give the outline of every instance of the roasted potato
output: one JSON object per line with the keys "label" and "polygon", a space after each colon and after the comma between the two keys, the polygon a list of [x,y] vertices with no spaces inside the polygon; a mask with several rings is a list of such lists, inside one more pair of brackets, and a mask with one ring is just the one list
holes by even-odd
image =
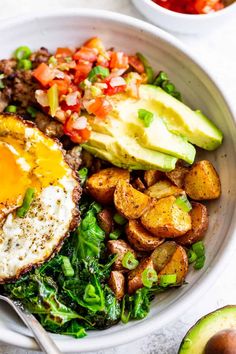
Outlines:
{"label": "roasted potato", "polygon": [[114,203],[116,208],[125,218],[130,219],[136,219],[140,217],[147,209],[149,204],[150,198],[145,194],[140,192],[134,188],[129,183],[124,180],[119,180],[116,186],[114,196]]}
{"label": "roasted potato", "polygon": [[172,195],[177,196],[184,193],[184,191],[180,188],[172,184],[170,181],[166,180],[161,180],[156,183],[148,188],[144,193],[153,198],[159,199],[170,196]]}
{"label": "roasted potato", "polygon": [[133,270],[129,272],[128,277],[128,293],[130,294],[134,293],[138,289],[143,287],[142,278],[142,274],[145,269],[154,269],[153,263],[151,258],[149,257],[142,259],[139,265]]}
{"label": "roasted potato", "polygon": [[141,222],[145,228],[151,232],[154,236],[165,238],[174,238],[180,236],[184,234],[191,229],[191,219],[190,214],[183,210],[175,203],[176,199],[173,195],[159,200],[153,200],[153,201],[149,209],[143,214],[141,218]]}
{"label": "roasted potato", "polygon": [[194,164],[186,175],[184,184],[185,190],[189,197],[195,200],[206,200],[215,199],[219,197],[221,193],[221,186],[219,177],[211,162],[206,160],[202,160]]}
{"label": "roasted potato", "polygon": [[139,178],[136,178],[132,184],[133,187],[139,191],[144,192],[146,188],[145,187],[145,186],[142,181],[141,178],[137,177]]}
{"label": "roasted potato", "polygon": [[100,227],[105,233],[107,235],[108,235],[112,232],[114,225],[113,217],[113,213],[111,209],[106,208],[102,210],[97,214],[97,220]]}
{"label": "roasted potato", "polygon": [[150,251],[154,250],[157,246],[164,242],[164,239],[156,237],[149,233],[142,225],[139,220],[129,220],[129,222],[126,226],[126,229],[125,229],[128,241],[135,250],[140,251]]}
{"label": "roasted potato", "polygon": [[182,188],[183,188],[184,184],[184,181],[185,177],[189,170],[189,168],[179,165],[177,165],[174,170],[170,171],[171,172],[166,172],[165,174],[171,182],[175,184],[177,187]]}
{"label": "roasted potato", "polygon": [[178,238],[177,242],[182,245],[188,246],[191,245],[196,242],[200,241],[204,236],[208,228],[208,215],[206,206],[200,203],[196,202],[192,202],[192,209],[190,212],[190,214],[192,222],[192,228],[184,235]]}
{"label": "roasted potato", "polygon": [[130,178],[130,174],[128,170],[121,169],[119,168],[114,167],[110,168],[104,169],[96,173],[89,177],[86,184],[86,188],[90,195],[97,201],[102,204],[111,204],[113,201],[114,192],[118,181],[124,181],[128,182]]}
{"label": "roasted potato", "polygon": [[114,263],[113,264],[113,268],[114,270],[123,271],[128,271],[128,269],[124,268],[122,264],[122,260],[125,254],[129,251],[134,254],[134,255],[136,259],[136,254],[134,250],[130,247],[128,243],[127,243],[123,240],[119,239],[121,240],[109,240],[107,243],[107,249],[109,254],[117,254],[118,256]]}
{"label": "roasted potato", "polygon": [[122,272],[116,271],[111,271],[110,276],[108,282],[108,284],[111,289],[114,293],[117,299],[118,300],[120,301],[123,297],[125,293],[125,278]]}
{"label": "roasted potato", "polygon": [[188,271],[188,258],[186,252],[183,247],[172,241],[166,242],[156,248],[153,252],[151,256],[154,268],[157,271],[158,275],[176,274],[177,278],[176,279],[176,284],[181,285],[185,279]]}
{"label": "roasted potato", "polygon": [[149,187],[151,186],[157,182],[163,177],[163,173],[161,171],[153,170],[148,170],[144,172],[144,180],[148,188]]}

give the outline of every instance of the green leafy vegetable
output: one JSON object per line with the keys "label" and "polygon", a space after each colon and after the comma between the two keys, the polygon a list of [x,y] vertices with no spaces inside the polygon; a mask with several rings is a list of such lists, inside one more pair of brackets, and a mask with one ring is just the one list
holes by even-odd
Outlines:
{"label": "green leafy vegetable", "polygon": [[120,229],[117,229],[115,230],[109,234],[109,238],[113,240],[117,240],[120,236],[122,232]]}
{"label": "green leafy vegetable", "polygon": [[172,96],[181,101],[182,100],[180,92],[177,91],[174,84],[170,82],[168,76],[165,72],[161,71],[160,72],[154,80],[153,85],[161,87],[163,90]]}
{"label": "green leafy vegetable", "polygon": [[154,117],[153,113],[148,111],[144,109],[139,109],[138,112],[138,118],[143,121],[143,123],[146,128],[150,126],[154,118]]}
{"label": "green leafy vegetable", "polygon": [[35,189],[33,188],[28,188],[26,191],[23,201],[22,205],[21,207],[17,209],[16,213],[18,217],[22,218],[25,217],[33,201],[35,193]]}

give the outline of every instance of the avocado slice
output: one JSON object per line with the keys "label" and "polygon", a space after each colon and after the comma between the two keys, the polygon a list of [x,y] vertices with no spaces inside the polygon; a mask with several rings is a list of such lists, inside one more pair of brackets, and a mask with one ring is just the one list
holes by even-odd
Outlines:
{"label": "avocado slice", "polygon": [[215,335],[216,333],[225,329],[236,329],[236,308],[235,304],[230,306],[226,306],[215,311],[203,317],[188,331],[181,344],[179,349],[178,354],[204,354],[205,347],[209,339]]}
{"label": "avocado slice", "polygon": [[92,131],[88,143],[83,144],[82,147],[86,150],[93,154],[97,153],[96,156],[106,160],[119,167],[134,169],[140,169],[144,170],[149,169],[157,169],[166,172],[174,169],[177,161],[175,157],[142,147],[135,139],[129,137],[124,134],[119,135],[115,137],[112,137],[108,135]]}
{"label": "avocado slice", "polygon": [[155,113],[164,120],[169,131],[175,134],[186,137],[189,142],[207,150],[214,150],[221,145],[223,138],[222,132],[205,116],[199,111],[194,111],[192,110],[184,104],[173,97],[160,88],[152,85],[141,85],[140,90],[140,100],[137,101],[140,108],[143,108]]}

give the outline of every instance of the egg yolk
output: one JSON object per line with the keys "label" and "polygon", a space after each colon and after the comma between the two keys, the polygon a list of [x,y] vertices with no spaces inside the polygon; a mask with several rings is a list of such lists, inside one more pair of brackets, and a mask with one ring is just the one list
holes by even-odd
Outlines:
{"label": "egg yolk", "polygon": [[1,213],[10,209],[11,210],[17,207],[21,204],[27,188],[31,181],[28,178],[28,173],[23,169],[21,164],[19,158],[18,154],[10,147],[7,144],[0,142],[0,179],[1,183],[0,194],[0,209]]}

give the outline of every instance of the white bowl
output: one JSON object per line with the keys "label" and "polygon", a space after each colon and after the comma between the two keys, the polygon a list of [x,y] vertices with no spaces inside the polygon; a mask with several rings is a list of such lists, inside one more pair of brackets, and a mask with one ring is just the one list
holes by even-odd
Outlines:
{"label": "white bowl", "polygon": [[188,34],[206,32],[210,30],[213,30],[229,19],[230,17],[232,18],[236,16],[236,3],[232,4],[217,12],[208,14],[195,15],[183,14],[168,10],[158,5],[151,0],[131,0],[135,6],[140,12],[143,15],[150,21],[154,24],[159,26],[165,29],[170,31]]}
{"label": "white bowl", "polygon": [[[226,263],[235,251],[235,244],[233,238],[235,222],[234,218],[236,195],[235,175],[236,167],[236,129],[230,108],[220,91],[212,79],[178,40],[159,29],[147,23],[122,15],[102,11],[73,9],[54,13],[36,14],[23,18],[10,20],[6,24],[0,23],[0,36],[1,58],[8,58],[14,49],[21,45],[27,45],[34,50],[43,45],[52,50],[58,46],[79,45],[85,40],[98,34],[104,41],[107,47],[114,47],[130,53],[143,52],[150,60],[155,69],[167,71],[171,79],[182,93],[185,102],[194,108],[200,108],[223,130],[225,139],[222,147],[213,153],[203,153],[202,155],[213,162],[220,174],[222,183],[222,196],[219,201],[209,203],[210,225],[206,238],[207,258],[206,266],[200,271],[191,271],[187,279],[189,284],[158,297],[152,304],[149,316],[141,321],[131,322],[126,325],[119,324],[107,330],[89,332],[88,337],[79,340],[59,335],[52,335],[63,352],[88,351],[97,350],[122,344],[139,338],[159,329],[173,320],[183,315],[185,310],[192,304],[197,301],[220,274]],[[30,333],[5,304],[0,304],[0,341],[35,350],[37,347]]]}

